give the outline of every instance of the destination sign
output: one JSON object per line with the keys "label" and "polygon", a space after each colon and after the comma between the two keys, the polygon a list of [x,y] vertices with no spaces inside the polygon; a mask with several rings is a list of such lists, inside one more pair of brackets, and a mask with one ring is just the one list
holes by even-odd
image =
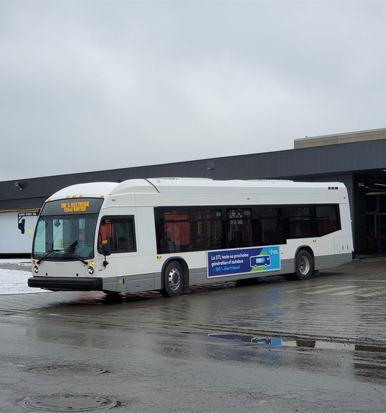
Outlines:
{"label": "destination sign", "polygon": [[64,200],[50,201],[45,204],[43,210],[41,214],[43,216],[50,216],[54,215],[56,216],[74,214],[88,214],[99,213],[104,199],[100,198],[81,198],[69,200],[69,199]]}
{"label": "destination sign", "polygon": [[68,213],[75,212],[86,212],[87,210],[90,206],[90,202],[88,201],[84,201],[82,202],[69,202],[61,203],[61,208],[62,208],[64,212]]}

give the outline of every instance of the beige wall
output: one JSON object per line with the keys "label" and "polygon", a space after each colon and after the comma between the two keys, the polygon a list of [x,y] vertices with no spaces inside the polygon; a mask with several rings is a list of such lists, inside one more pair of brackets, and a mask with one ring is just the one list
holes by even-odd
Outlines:
{"label": "beige wall", "polygon": [[321,146],[338,144],[354,142],[361,142],[369,140],[373,140],[386,139],[386,129],[377,129],[375,130],[363,131],[346,133],[330,135],[321,136],[317,137],[308,137],[300,139],[296,139],[294,142],[294,148],[296,149]]}

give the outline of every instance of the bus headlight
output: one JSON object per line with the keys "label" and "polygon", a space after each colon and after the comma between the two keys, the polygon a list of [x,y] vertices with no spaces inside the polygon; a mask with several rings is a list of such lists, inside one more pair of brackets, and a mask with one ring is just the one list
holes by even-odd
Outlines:
{"label": "bus headlight", "polygon": [[93,274],[94,272],[94,268],[91,266],[88,267],[88,272],[89,274]]}
{"label": "bus headlight", "polygon": [[39,269],[37,265],[36,264],[33,268],[34,273],[37,274],[39,271]]}

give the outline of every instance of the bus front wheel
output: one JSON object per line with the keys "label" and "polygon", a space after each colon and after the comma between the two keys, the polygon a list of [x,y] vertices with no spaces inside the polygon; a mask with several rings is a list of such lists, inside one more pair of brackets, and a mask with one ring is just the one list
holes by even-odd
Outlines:
{"label": "bus front wheel", "polygon": [[300,250],[296,256],[295,263],[295,275],[297,279],[302,280],[309,279],[313,273],[313,269],[314,265],[312,256],[309,252],[305,250]]}
{"label": "bus front wheel", "polygon": [[174,297],[180,295],[183,289],[184,283],[184,276],[183,269],[180,263],[176,261],[170,261],[167,265],[164,271],[163,276],[164,288],[159,292],[165,297]]}

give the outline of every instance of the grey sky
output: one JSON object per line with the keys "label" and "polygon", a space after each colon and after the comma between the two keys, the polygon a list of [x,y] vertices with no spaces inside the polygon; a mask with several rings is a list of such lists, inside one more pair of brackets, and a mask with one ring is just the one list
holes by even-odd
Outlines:
{"label": "grey sky", "polygon": [[0,2],[0,128],[1,150],[0,181],[22,178],[154,164],[248,153],[266,152],[292,148],[296,138],[386,127],[384,101],[386,94],[386,23],[386,2],[314,2],[287,1],[271,2],[251,1],[177,2],[51,1]]}

